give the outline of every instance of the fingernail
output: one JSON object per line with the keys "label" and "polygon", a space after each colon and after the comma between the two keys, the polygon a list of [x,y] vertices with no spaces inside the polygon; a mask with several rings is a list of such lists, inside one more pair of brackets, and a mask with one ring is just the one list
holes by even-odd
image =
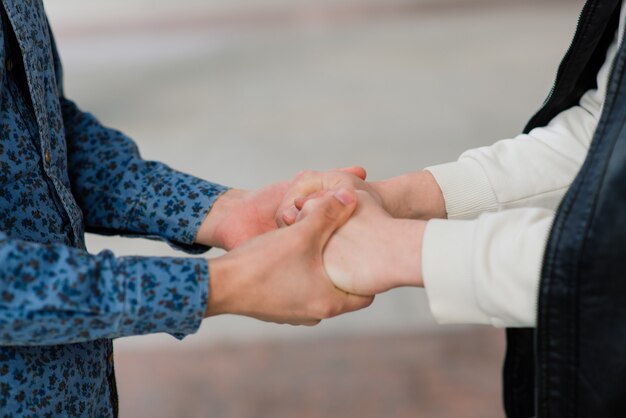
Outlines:
{"label": "fingernail", "polygon": [[340,189],[334,193],[334,197],[342,203],[347,206],[354,202],[355,198],[353,194],[348,192],[346,189]]}
{"label": "fingernail", "polygon": [[286,209],[283,213],[283,220],[287,223],[291,223],[295,222],[296,219],[299,212],[298,209],[294,206],[289,207],[291,208]]}

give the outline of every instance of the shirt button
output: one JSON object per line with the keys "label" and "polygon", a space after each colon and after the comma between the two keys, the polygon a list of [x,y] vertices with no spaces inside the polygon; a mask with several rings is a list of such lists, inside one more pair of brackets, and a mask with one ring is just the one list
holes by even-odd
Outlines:
{"label": "shirt button", "polygon": [[11,72],[13,70],[14,66],[12,58],[8,58],[6,61],[6,65],[7,71]]}
{"label": "shirt button", "polygon": [[44,156],[45,162],[46,164],[50,164],[51,160],[51,155],[49,150],[46,150]]}

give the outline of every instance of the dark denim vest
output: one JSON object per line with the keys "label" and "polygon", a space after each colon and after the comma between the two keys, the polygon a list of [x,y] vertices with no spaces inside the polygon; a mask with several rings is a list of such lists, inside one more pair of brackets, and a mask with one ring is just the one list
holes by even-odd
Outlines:
{"label": "dark denim vest", "polygon": [[[617,54],[608,84],[604,108],[585,162],[559,207],[545,253],[540,287],[537,329],[511,329],[507,331],[508,347],[504,371],[504,401],[508,417],[568,418],[579,417],[626,417],[626,79],[626,49],[623,43]],[[584,91],[595,87],[595,78],[618,26],[621,0],[588,0],[584,7],[572,45],[560,65],[554,89],[541,110],[529,122],[525,131],[544,125],[561,111],[577,104]]]}

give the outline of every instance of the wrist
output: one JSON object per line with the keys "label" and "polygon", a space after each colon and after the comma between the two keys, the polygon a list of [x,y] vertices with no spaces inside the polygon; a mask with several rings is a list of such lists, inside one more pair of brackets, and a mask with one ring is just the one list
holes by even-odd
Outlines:
{"label": "wrist", "polygon": [[387,245],[390,254],[392,258],[389,263],[389,267],[392,272],[391,276],[392,284],[389,288],[408,286],[423,287],[422,260],[422,245],[426,222],[422,220],[402,219],[396,219],[390,218],[386,226],[387,236],[391,238]]}
{"label": "wrist", "polygon": [[206,312],[205,317],[217,316],[217,315],[237,313],[234,305],[237,299],[237,280],[238,275],[237,270],[238,263],[229,254],[208,260],[209,270],[209,288]]}
{"label": "wrist", "polygon": [[434,218],[446,218],[446,213],[445,204],[442,192],[438,184],[433,176],[429,171],[424,170],[415,172],[408,173],[385,180],[370,183],[375,190],[382,197],[384,209],[395,218],[414,219],[421,219],[426,220]]}
{"label": "wrist", "polygon": [[195,242],[199,244],[221,248],[225,248],[225,242],[223,234],[223,230],[220,226],[229,213],[240,203],[242,199],[248,192],[237,189],[230,189],[217,198],[213,205],[209,210],[198,231],[196,237]]}
{"label": "wrist", "polygon": [[209,287],[207,305],[205,313],[205,317],[210,317],[226,313],[224,306],[224,293],[220,287],[224,285],[224,278],[228,271],[223,262],[223,257],[220,257],[208,260],[209,270]]}

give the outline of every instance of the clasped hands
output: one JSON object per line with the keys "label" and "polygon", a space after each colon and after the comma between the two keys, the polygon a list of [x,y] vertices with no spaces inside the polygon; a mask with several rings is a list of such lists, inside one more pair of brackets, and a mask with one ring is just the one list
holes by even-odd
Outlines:
{"label": "clasped hands", "polygon": [[372,296],[400,286],[421,286],[420,247],[423,222],[408,221],[394,218],[385,208],[383,198],[374,185],[365,181],[366,172],[361,167],[352,167],[347,169],[324,172],[303,171],[295,178],[285,195],[277,212],[276,223],[282,227],[298,223],[321,205],[321,197],[334,193],[347,194],[357,198],[357,206],[348,221],[331,235],[323,251],[323,264],[330,279],[336,287],[348,293],[366,296]]}
{"label": "clasped hands", "polygon": [[197,237],[197,243],[217,246],[230,251],[224,256],[209,260],[210,286],[207,316],[228,313],[248,316],[271,322],[313,325],[327,318],[369,306],[373,300],[374,295],[398,286],[421,286],[421,243],[425,222],[415,218],[429,218],[428,205],[424,204],[422,213],[416,212],[409,190],[421,184],[418,178],[400,177],[377,183],[365,182],[365,172],[360,166],[326,172],[303,171],[290,181],[274,184],[253,192],[230,190],[219,198],[203,223]]}

